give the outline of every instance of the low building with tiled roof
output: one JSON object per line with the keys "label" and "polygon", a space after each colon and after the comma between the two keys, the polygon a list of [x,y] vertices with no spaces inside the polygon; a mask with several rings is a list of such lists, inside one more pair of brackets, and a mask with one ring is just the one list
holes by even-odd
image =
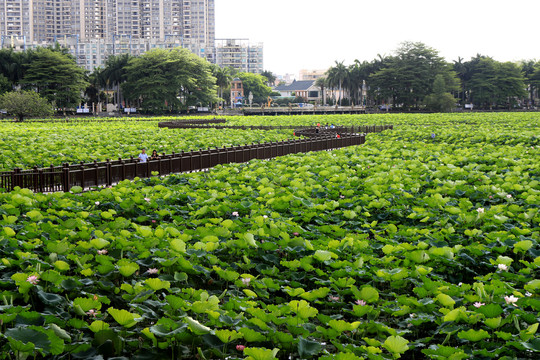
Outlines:
{"label": "low building with tiled roof", "polygon": [[273,88],[274,92],[279,92],[281,97],[301,97],[305,99],[305,101],[316,101],[320,99],[321,92],[319,87],[315,86],[315,81],[311,80],[301,81],[295,81],[288,85],[281,85]]}

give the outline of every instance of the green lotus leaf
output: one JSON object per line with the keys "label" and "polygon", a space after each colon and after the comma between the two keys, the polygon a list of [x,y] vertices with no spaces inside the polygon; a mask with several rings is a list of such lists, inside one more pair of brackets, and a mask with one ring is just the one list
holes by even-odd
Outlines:
{"label": "green lotus leaf", "polygon": [[238,332],[234,330],[230,330],[224,329],[222,330],[215,330],[215,335],[224,343],[228,343],[235,340],[243,338],[243,334]]}
{"label": "green lotus leaf", "polygon": [[481,306],[475,310],[485,315],[488,318],[495,318],[500,316],[503,312],[502,308],[499,304],[495,304],[491,303],[493,304],[488,304]]}
{"label": "green lotus leaf", "polygon": [[134,326],[138,323],[137,322],[141,320],[141,317],[137,314],[130,313],[130,312],[123,309],[116,309],[111,307],[107,309],[107,312],[113,317],[116,322],[125,327],[129,328]]}
{"label": "green lotus leaf", "polygon": [[277,354],[279,351],[279,349],[275,348],[271,350],[270,349],[260,348],[249,347],[244,350],[244,354],[248,356],[246,359],[253,360],[271,360],[276,359]]}
{"label": "green lotus leaf", "polygon": [[163,289],[169,289],[170,287],[170,282],[168,281],[164,281],[158,278],[151,278],[145,280],[145,284],[153,290],[156,291]]}
{"label": "green lotus leaf", "polygon": [[139,265],[126,259],[121,259],[117,264],[118,270],[122,276],[127,277],[131,276],[134,273],[140,269]]}
{"label": "green lotus leaf", "polygon": [[109,325],[109,324],[104,322],[100,320],[95,320],[97,321],[93,321],[88,327],[92,332],[96,333],[103,330],[108,330],[110,326]]}
{"label": "green lotus leaf", "polygon": [[60,271],[67,271],[70,269],[70,265],[66,262],[60,260],[56,260],[54,264],[55,268]]}
{"label": "green lotus leaf", "polygon": [[243,336],[244,340],[247,342],[258,342],[265,341],[266,337],[262,334],[259,332],[249,328],[244,327],[239,330],[239,331]]}
{"label": "green lotus leaf", "polygon": [[490,338],[490,336],[488,332],[484,330],[478,330],[470,329],[467,331],[462,331],[458,332],[458,337],[461,339],[468,340],[473,342],[477,342],[486,339],[486,338]]}
{"label": "green lotus leaf", "polygon": [[296,301],[298,300],[294,300],[288,303],[288,305],[291,310],[292,311],[297,314],[300,318],[305,319],[316,316],[318,314],[318,310],[315,308],[310,306],[308,302],[304,300]]}
{"label": "green lotus leaf", "polygon": [[102,249],[111,244],[110,243],[110,242],[104,239],[100,238],[96,238],[94,239],[93,239],[89,242],[91,246],[97,249]]}
{"label": "green lotus leaf", "polygon": [[528,250],[533,247],[533,242],[530,240],[523,240],[514,244],[514,250],[512,250],[516,253],[529,251]]}
{"label": "green lotus leaf", "polygon": [[383,346],[385,348],[390,352],[393,354],[401,354],[405,352],[409,349],[408,345],[406,345],[410,342],[404,338],[400,336],[390,336],[384,341]]}
{"label": "green lotus leaf", "polygon": [[313,256],[316,259],[322,262],[327,261],[333,258],[337,258],[337,255],[332,252],[323,250],[317,250]]}
{"label": "green lotus leaf", "polygon": [[450,308],[453,307],[455,303],[455,301],[453,298],[446,294],[440,294],[436,297],[439,302],[442,306]]}
{"label": "green lotus leaf", "polygon": [[212,331],[210,328],[202,324],[188,316],[185,317],[186,323],[187,323],[189,328],[193,333],[197,335],[201,335],[209,333]]}
{"label": "green lotus leaf", "polygon": [[298,345],[298,350],[299,356],[303,358],[308,357],[314,356],[318,354],[319,354],[322,349],[322,345],[319,342],[306,339],[300,336],[299,338]]}

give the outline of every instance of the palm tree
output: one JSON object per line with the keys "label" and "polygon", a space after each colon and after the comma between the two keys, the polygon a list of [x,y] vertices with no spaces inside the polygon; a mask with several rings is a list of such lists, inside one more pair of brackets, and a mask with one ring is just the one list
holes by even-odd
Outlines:
{"label": "palm tree", "polygon": [[322,97],[322,104],[325,105],[326,103],[326,90],[328,86],[327,85],[327,78],[325,77],[319,77],[321,78],[317,78],[315,82],[315,86],[319,87],[321,89]]}
{"label": "palm tree", "polygon": [[348,82],[348,70],[346,66],[341,62],[335,61],[335,66],[330,68],[327,72],[328,83],[332,89],[335,88],[335,85],[338,85],[339,93],[339,101],[341,107],[343,95],[343,88],[344,84]]}
{"label": "palm tree", "polygon": [[116,105],[120,104],[122,100],[121,89],[121,85],[125,80],[126,73],[125,68],[128,64],[131,58],[131,54],[123,54],[118,56],[114,55],[110,56],[105,63],[105,67],[102,72],[101,79],[105,82],[104,86],[108,89],[115,89],[114,101]]}
{"label": "palm tree", "polygon": [[219,97],[224,100],[223,97],[223,90],[227,88],[229,86],[231,79],[232,81],[232,76],[229,68],[222,68],[216,65],[212,68],[213,75],[216,79],[216,85],[218,86],[219,90]]}

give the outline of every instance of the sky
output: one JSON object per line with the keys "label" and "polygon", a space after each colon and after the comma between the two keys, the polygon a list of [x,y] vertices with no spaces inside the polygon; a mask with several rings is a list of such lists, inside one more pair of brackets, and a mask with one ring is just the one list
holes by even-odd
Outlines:
{"label": "sky", "polygon": [[216,22],[216,38],[249,38],[251,42],[264,44],[264,69],[279,75],[298,74],[300,69],[327,69],[338,61],[344,61],[346,65],[353,63],[355,59],[369,61],[381,55],[391,55],[404,41],[421,42],[434,49],[449,62],[462,58],[466,61],[478,54],[489,56],[498,61],[517,61],[525,59],[540,59],[540,32],[537,18],[540,13],[540,0],[455,0],[449,1],[429,0],[215,0]]}

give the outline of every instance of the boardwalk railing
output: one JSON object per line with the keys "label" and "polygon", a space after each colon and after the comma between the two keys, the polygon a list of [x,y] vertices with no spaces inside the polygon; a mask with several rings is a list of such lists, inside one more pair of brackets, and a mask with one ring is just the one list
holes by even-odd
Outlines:
{"label": "boardwalk railing", "polygon": [[[154,174],[163,175],[204,170],[222,164],[248,162],[253,159],[268,159],[291,154],[336,149],[365,143],[365,134],[357,132],[349,132],[352,128],[320,129],[318,134],[314,128],[295,130],[296,135],[302,135],[307,138],[276,142],[256,143],[239,146],[193,150],[186,152],[167,154],[163,154],[159,159],[141,163],[138,158],[111,160],[100,162],[73,164],[66,163],[61,166],[54,166],[24,170],[16,168],[12,171],[0,172],[0,188],[10,191],[17,187],[30,189],[36,192],[45,192],[68,191],[75,186],[79,186],[85,189],[102,186],[110,186],[123,180],[129,179],[150,177]],[[374,126],[361,129],[377,132],[393,128],[389,126]],[[344,130],[339,132],[340,138],[336,137],[337,130]],[[353,129],[359,130],[357,126]]]}
{"label": "boardwalk railing", "polygon": [[[161,128],[194,129],[205,129],[209,128],[218,129],[256,130],[281,130],[296,129],[296,135],[299,135],[302,131],[307,130],[304,134],[317,134],[315,126],[298,126],[293,125],[289,126],[285,125],[281,126],[257,125],[238,126],[232,125],[214,125],[214,121],[210,121],[207,123],[199,123],[180,121],[172,121],[170,122],[161,122],[157,125]],[[320,127],[318,132],[323,133],[374,133],[390,129],[393,129],[393,125],[383,125],[363,126],[355,125],[353,126],[341,126],[330,128]]]}
{"label": "boardwalk railing", "polygon": [[334,149],[348,146],[364,144],[365,140],[365,134],[343,136],[338,139],[333,136],[327,136],[312,138],[253,144],[176,153],[161,156],[159,160],[151,160],[143,164],[137,159],[120,159],[111,161],[75,164],[67,164],[45,168],[38,168],[23,170],[17,168],[12,171],[0,173],[0,187],[10,191],[16,187],[27,188],[37,192],[69,191],[73,186],[79,186],[85,189],[100,186],[108,186],[126,179],[142,178],[149,177],[155,172],[160,175],[203,170],[222,164],[246,162],[255,159],[268,159],[284,155]]}

